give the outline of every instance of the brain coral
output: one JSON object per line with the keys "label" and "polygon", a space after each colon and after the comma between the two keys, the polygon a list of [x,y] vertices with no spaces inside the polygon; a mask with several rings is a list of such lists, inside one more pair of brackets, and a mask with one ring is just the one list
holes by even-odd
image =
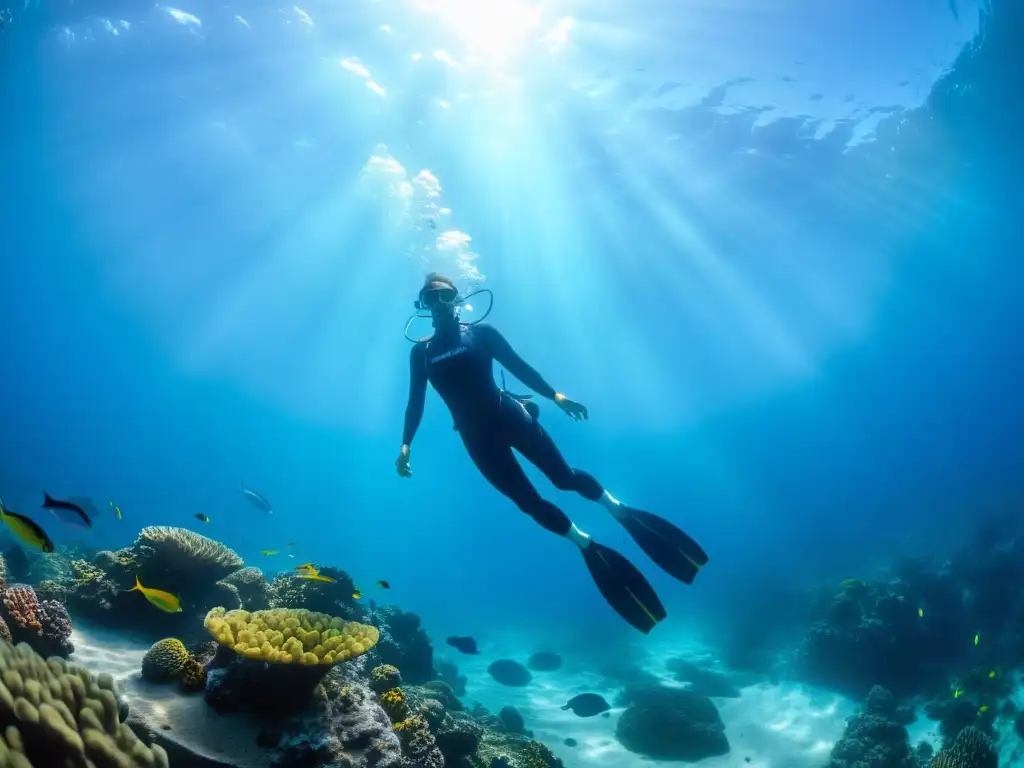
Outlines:
{"label": "brain coral", "polygon": [[182,678],[185,666],[189,659],[189,654],[183,643],[175,638],[166,638],[153,644],[143,657],[141,669],[143,678],[155,682],[166,682]]}
{"label": "brain coral", "polygon": [[119,705],[112,691],[113,681],[108,674],[95,678],[86,671],[57,659],[44,660],[23,643],[15,647],[0,641],[0,721],[7,725],[0,737],[0,764],[17,768],[47,768],[59,766],[94,766],[98,768],[168,768],[167,755],[160,746],[148,747],[139,740],[128,726],[119,722]]}
{"label": "brain coral", "polygon": [[295,609],[275,609],[253,612],[237,610],[227,612],[222,608],[215,608],[207,614],[204,625],[221,646],[230,648],[245,658],[283,664],[330,665],[357,657],[372,648],[380,638],[377,628],[310,611]]}

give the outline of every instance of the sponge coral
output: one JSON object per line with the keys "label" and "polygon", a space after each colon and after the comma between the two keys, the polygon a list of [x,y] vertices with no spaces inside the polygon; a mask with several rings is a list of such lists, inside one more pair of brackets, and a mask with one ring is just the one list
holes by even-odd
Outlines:
{"label": "sponge coral", "polygon": [[7,725],[0,736],[0,764],[20,768],[51,766],[95,766],[99,768],[168,768],[167,755],[161,747],[144,745],[128,726],[119,722],[119,706],[113,691],[113,680],[108,674],[95,678],[86,671],[57,659],[44,660],[23,643],[15,647],[0,641],[0,721]]}
{"label": "sponge coral", "polygon": [[141,671],[144,679],[154,682],[166,682],[182,678],[185,669],[185,665],[189,660],[189,654],[183,643],[175,638],[166,638],[155,643],[143,657]]}
{"label": "sponge coral", "polygon": [[227,612],[222,608],[215,608],[207,614],[204,625],[220,645],[231,649],[245,658],[281,664],[299,664],[308,666],[329,665],[349,660],[365,653],[377,643],[379,636],[378,628],[310,611],[291,609],[276,609],[252,612],[237,610]]}

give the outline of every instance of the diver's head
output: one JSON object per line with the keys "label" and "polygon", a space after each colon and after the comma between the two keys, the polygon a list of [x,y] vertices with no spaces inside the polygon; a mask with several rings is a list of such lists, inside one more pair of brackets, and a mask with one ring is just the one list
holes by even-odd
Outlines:
{"label": "diver's head", "polygon": [[453,282],[448,278],[435,272],[430,272],[426,277],[424,284],[419,293],[417,308],[430,311],[435,329],[458,320],[457,304],[458,292]]}

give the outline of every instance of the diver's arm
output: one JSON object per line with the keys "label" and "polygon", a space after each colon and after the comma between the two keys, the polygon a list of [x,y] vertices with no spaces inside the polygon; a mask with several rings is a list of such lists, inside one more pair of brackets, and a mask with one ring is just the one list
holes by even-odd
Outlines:
{"label": "diver's arm", "polygon": [[418,343],[412,350],[410,356],[410,385],[407,406],[405,414],[402,442],[403,448],[407,449],[413,439],[420,424],[424,410],[425,398],[427,386],[427,376],[424,352],[425,347]]}
{"label": "diver's arm", "polygon": [[524,384],[537,393],[547,398],[555,400],[557,396],[556,390],[547,383],[541,375],[518,355],[504,337],[496,329],[489,325],[481,324],[474,327],[474,334],[486,344],[495,360]]}

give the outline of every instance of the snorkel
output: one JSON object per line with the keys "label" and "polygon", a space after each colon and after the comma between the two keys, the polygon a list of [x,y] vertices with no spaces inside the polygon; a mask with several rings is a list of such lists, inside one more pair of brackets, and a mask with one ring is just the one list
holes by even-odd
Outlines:
{"label": "snorkel", "polygon": [[[493,306],[493,292],[485,288],[474,291],[464,296],[459,293],[451,281],[436,273],[430,273],[414,304],[416,312],[408,318],[404,333],[406,339],[414,343],[430,341],[436,334],[452,323],[462,327],[470,327],[483,321],[490,313]],[[485,293],[489,295],[490,301],[486,311],[478,318],[469,322],[461,322],[460,315],[470,298]],[[410,328],[415,320],[431,318],[435,333],[421,338],[410,337]]]}

